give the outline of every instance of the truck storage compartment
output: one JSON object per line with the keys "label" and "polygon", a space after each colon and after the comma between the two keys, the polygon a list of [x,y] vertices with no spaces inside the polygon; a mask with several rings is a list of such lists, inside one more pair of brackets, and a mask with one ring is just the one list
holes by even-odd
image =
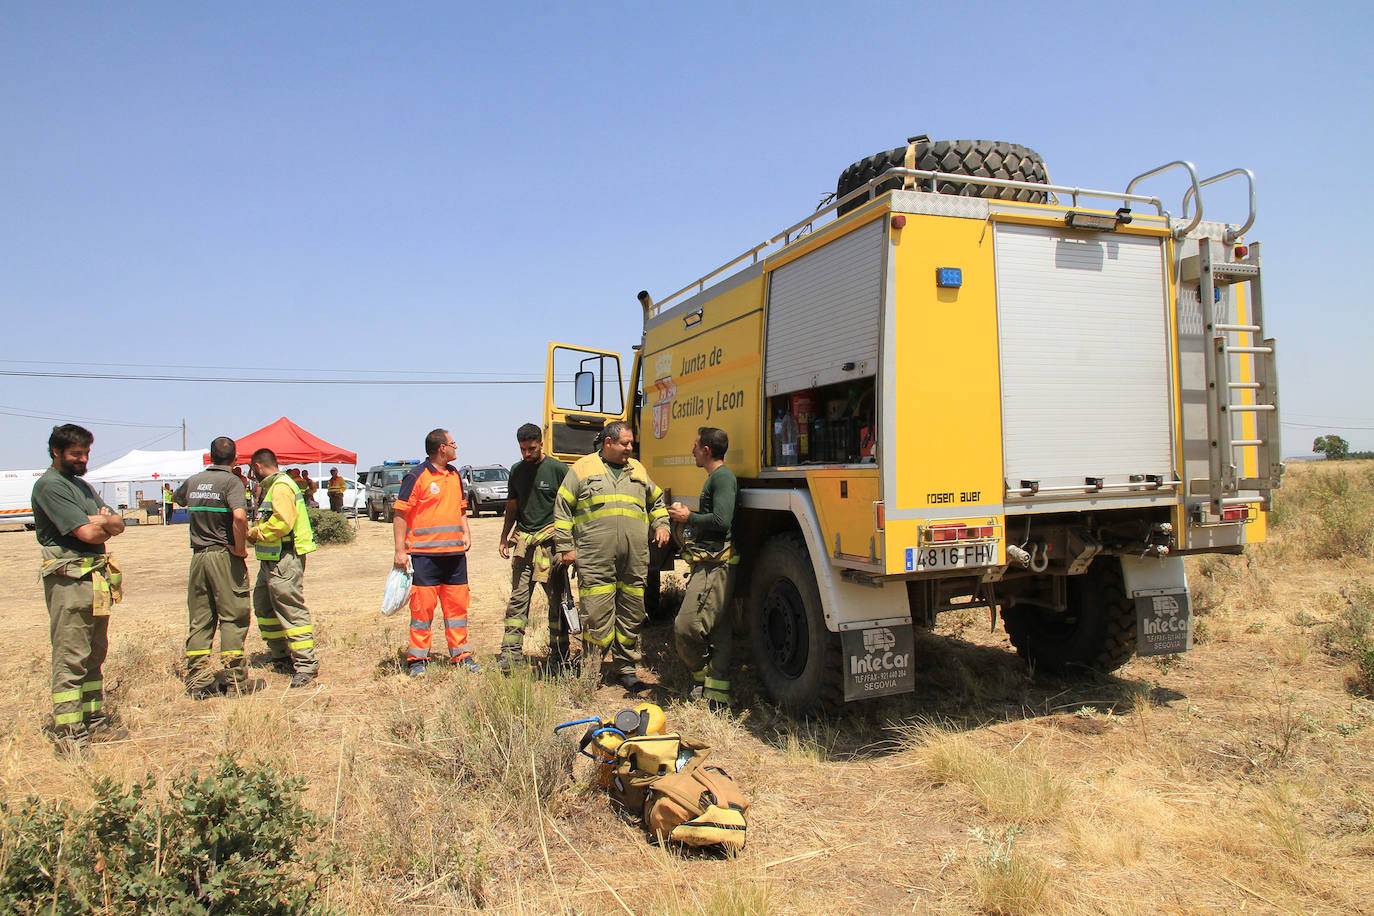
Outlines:
{"label": "truck storage compartment", "polygon": [[1151,502],[1165,490],[1172,500],[1173,462],[1172,400],[1169,373],[1173,360],[1167,319],[1166,268],[1161,237],[1078,232],[1067,229],[1000,223],[995,226],[997,305],[1007,508],[1089,497],[1121,502]]}

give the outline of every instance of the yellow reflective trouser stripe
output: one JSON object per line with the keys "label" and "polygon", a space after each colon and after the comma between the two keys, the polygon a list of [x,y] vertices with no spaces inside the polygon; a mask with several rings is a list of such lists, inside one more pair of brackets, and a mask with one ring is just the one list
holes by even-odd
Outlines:
{"label": "yellow reflective trouser stripe", "polygon": [[579,587],[579,595],[582,597],[613,593],[617,587],[617,583],[609,583],[611,584]]}
{"label": "yellow reflective trouser stripe", "polygon": [[307,639],[307,640],[292,642],[288,642],[288,648],[293,649],[313,648],[313,639]]}
{"label": "yellow reflective trouser stripe", "polygon": [[93,681],[84,683],[82,689],[85,692],[101,690],[103,687],[103,680],[101,681]]}
{"label": "yellow reflective trouser stripe", "polygon": [[642,586],[634,586],[623,583],[617,582],[614,587],[620,591],[627,594],[639,596],[643,596],[644,590]]}
{"label": "yellow reflective trouser stripe", "polygon": [[623,494],[613,493],[602,495],[589,497],[586,502],[591,505],[603,505],[611,503],[627,503],[643,508],[646,506],[643,500],[630,494]]}
{"label": "yellow reflective trouser stripe", "polygon": [[94,712],[100,710],[103,706],[102,700],[92,700],[84,702],[82,707],[84,712]]}
{"label": "yellow reflective trouser stripe", "polygon": [[53,703],[62,703],[80,700],[81,694],[80,689],[73,689],[52,694]]}
{"label": "yellow reflective trouser stripe", "polygon": [[288,637],[298,636],[306,634],[312,633],[313,629],[312,625],[308,624],[303,626],[291,628],[284,630],[284,635]]}
{"label": "yellow reflective trouser stripe", "polygon": [[615,630],[614,635],[617,640],[622,644],[628,646],[633,646],[636,642],[635,638],[626,635],[618,630]]}
{"label": "yellow reflective trouser stripe", "polygon": [[692,672],[693,679],[698,683],[704,683],[706,679],[708,669],[704,668],[699,671]]}
{"label": "yellow reflective trouser stripe", "polygon": [[597,638],[584,631],[584,639],[592,644],[603,648],[612,642],[613,636],[609,635],[602,639]]}
{"label": "yellow reflective trouser stripe", "polygon": [[706,677],[704,683],[706,688],[727,691],[730,689],[730,681],[722,680]]}
{"label": "yellow reflective trouser stripe", "polygon": [[212,653],[210,649],[203,650],[186,650],[186,654],[188,657],[195,656],[207,656]]}
{"label": "yellow reflective trouser stripe", "polygon": [[83,719],[83,715],[80,711],[71,713],[60,713],[54,715],[54,721],[55,725],[64,725],[79,722]]}
{"label": "yellow reflective trouser stripe", "polygon": [[241,650],[221,650],[221,657],[234,657],[241,656],[245,653]]}
{"label": "yellow reflective trouser stripe", "polygon": [[610,507],[580,512],[573,516],[572,523],[579,524],[601,518],[621,516],[647,522],[649,518],[648,514],[641,508]]}

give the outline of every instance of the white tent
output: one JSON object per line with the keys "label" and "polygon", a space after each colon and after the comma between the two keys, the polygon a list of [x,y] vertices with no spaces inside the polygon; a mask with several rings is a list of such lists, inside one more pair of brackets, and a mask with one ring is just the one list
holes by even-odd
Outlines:
{"label": "white tent", "polygon": [[87,473],[84,479],[93,486],[101,487],[104,500],[111,505],[136,506],[140,497],[134,484],[147,483],[152,485],[141,488],[143,500],[160,500],[161,487],[164,482],[174,485],[205,468],[204,449],[184,451],[149,451],[136,449],[117,459]]}

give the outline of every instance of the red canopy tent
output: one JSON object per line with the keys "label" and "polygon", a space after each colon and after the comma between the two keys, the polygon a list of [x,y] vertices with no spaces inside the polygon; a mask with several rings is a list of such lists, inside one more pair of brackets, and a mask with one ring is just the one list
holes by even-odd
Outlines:
{"label": "red canopy tent", "polygon": [[[235,464],[246,464],[257,449],[267,448],[275,452],[279,465],[335,462],[339,464],[356,465],[357,457],[355,452],[345,450],[313,435],[287,418],[283,417],[265,427],[236,440],[237,450]],[[202,459],[208,465],[210,461],[208,453]]]}

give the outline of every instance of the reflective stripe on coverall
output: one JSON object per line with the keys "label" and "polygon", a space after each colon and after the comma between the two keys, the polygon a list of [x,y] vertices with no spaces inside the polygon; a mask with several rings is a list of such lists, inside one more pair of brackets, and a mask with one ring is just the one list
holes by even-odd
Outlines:
{"label": "reflective stripe on coverall", "polygon": [[613,659],[621,673],[633,675],[639,656],[639,636],[645,617],[643,596],[649,558],[649,528],[666,529],[669,523],[661,489],[654,484],[641,463],[631,458],[617,476],[599,454],[591,454],[575,462],[560,487],[555,505],[555,543],[560,554],[575,549],[584,642],[601,650],[610,645]]}

